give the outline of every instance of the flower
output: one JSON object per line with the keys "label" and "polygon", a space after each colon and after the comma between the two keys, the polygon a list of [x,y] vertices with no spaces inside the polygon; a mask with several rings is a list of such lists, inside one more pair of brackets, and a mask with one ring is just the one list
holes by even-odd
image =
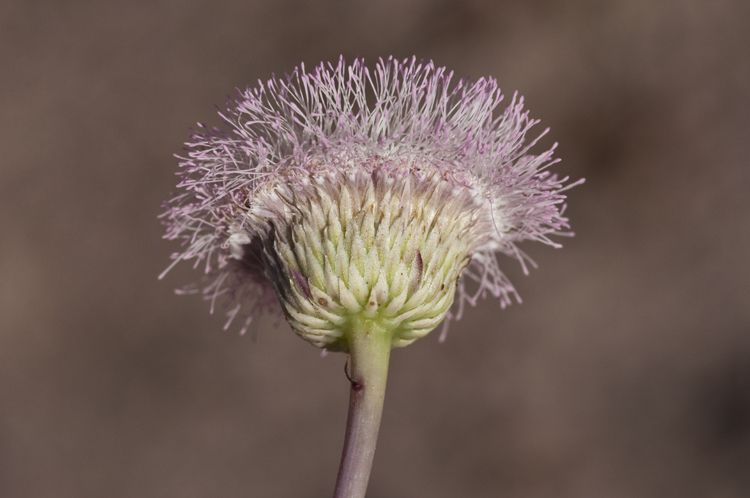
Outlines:
{"label": "flower", "polygon": [[[393,346],[403,346],[428,333],[442,321],[460,318],[465,302],[473,305],[489,292],[504,306],[519,296],[497,265],[496,252],[518,258],[526,272],[527,257],[516,244],[528,239],[559,247],[547,236],[567,234],[563,191],[575,185],[545,170],[558,160],[552,158],[555,147],[536,155],[529,152],[541,136],[526,143],[526,133],[535,123],[523,109],[523,99],[515,95],[501,113],[497,113],[503,97],[494,79],[462,80],[451,86],[453,72],[415,60],[381,59],[371,72],[360,58],[349,65],[341,58],[337,65],[322,63],[309,73],[302,64],[283,78],[274,78],[241,92],[220,115],[231,132],[201,126],[188,143],[186,157],[181,157],[181,191],[165,204],[166,238],[182,240],[183,250],[172,255],[173,263],[194,258],[196,266],[204,264],[206,277],[187,292],[200,291],[213,303],[219,295],[228,294],[235,300],[227,324],[247,305],[245,331],[253,316],[280,308],[295,331],[315,346],[331,350],[347,350],[346,331],[354,320],[373,320],[393,333]],[[456,299],[456,313],[448,311]]]}

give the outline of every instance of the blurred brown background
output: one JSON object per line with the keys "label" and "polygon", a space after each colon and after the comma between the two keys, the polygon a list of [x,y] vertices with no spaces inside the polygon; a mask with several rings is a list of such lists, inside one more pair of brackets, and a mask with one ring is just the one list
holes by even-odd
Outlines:
{"label": "blurred brown background", "polygon": [[200,298],[175,296],[171,290],[198,276],[187,265],[156,281],[175,245],[161,240],[160,203],[175,187],[176,154],[196,121],[217,124],[214,107],[235,89],[297,66],[361,55],[370,63],[386,55],[431,59],[465,77],[495,76],[506,93],[521,91],[533,116],[552,128],[547,145],[559,140],[560,172],[588,180],[570,193],[569,212],[576,235],[560,251],[536,244],[523,246],[541,266],[527,278],[510,258],[502,263],[525,301],[504,311],[488,300],[451,328],[446,344],[437,344],[437,333],[394,353],[382,431],[368,497],[430,497],[714,497],[750,497],[750,2],[743,0],[520,0],[503,2],[446,0],[234,1],[47,2],[6,0],[0,6],[0,497],[327,497],[332,493],[343,437],[348,391],[341,354],[324,357],[283,326],[261,323],[256,341],[222,329],[223,315],[212,315]]}

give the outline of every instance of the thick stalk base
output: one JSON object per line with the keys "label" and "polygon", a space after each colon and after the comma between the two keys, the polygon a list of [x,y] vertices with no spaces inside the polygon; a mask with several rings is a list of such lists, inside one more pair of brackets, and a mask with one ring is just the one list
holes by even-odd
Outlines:
{"label": "thick stalk base", "polygon": [[351,370],[351,385],[348,418],[343,452],[335,490],[334,498],[364,498],[371,470],[382,413],[390,352],[392,345],[392,334],[374,320],[361,319],[353,327],[348,338]]}

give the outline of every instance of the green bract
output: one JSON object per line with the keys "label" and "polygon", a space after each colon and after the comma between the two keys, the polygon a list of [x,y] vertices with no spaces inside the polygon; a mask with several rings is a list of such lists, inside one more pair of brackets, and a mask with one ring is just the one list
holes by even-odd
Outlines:
{"label": "green bract", "polygon": [[441,322],[453,301],[457,281],[463,268],[468,264],[471,250],[483,241],[482,230],[488,222],[489,213],[469,189],[441,178],[436,172],[394,168],[376,170],[285,178],[255,196],[248,209],[247,222],[234,237],[236,241],[262,240],[263,250],[237,247],[236,258],[262,258],[267,269],[266,276],[273,285],[291,326],[302,337],[317,346],[332,350],[348,350],[346,333],[357,320],[367,320],[392,333],[392,346],[404,346],[425,335]]}

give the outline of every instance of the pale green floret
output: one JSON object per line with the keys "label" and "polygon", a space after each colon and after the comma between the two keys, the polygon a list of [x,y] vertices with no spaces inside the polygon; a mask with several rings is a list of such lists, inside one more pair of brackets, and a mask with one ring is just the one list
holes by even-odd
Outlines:
{"label": "pale green floret", "polygon": [[245,225],[236,240],[261,240],[263,250],[242,257],[262,257],[266,262],[266,276],[273,285],[291,326],[302,337],[320,348],[348,351],[348,333],[366,322],[392,334],[392,347],[404,346],[425,335],[443,320],[453,301],[457,280],[475,248],[485,241],[489,210],[477,192],[440,176],[436,170],[363,168],[359,171],[346,173],[331,171],[313,176],[286,178],[269,186],[252,199]]}

